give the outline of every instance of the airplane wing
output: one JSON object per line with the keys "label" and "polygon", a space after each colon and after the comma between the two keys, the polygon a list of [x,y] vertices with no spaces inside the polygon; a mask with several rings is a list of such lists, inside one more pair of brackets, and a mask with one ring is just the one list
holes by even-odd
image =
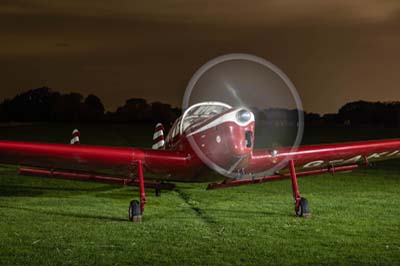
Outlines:
{"label": "airplane wing", "polygon": [[322,168],[327,167],[358,164],[363,162],[366,163],[373,161],[400,158],[400,139],[394,139],[390,140],[367,141],[357,142],[353,142],[333,144],[317,145],[302,146],[293,151],[289,149],[269,150],[254,150],[248,171],[253,173],[262,172],[272,168],[275,165],[289,158],[294,160],[295,166],[304,170]]}
{"label": "airplane wing", "polygon": [[[362,163],[367,164],[374,161],[400,158],[400,139],[395,139],[391,140],[387,140],[369,141],[319,145],[314,145],[302,146],[295,150],[284,148],[277,150],[253,150],[249,165],[244,169],[246,173],[254,174],[269,173],[265,176],[259,176],[255,178],[248,178],[209,184],[208,189],[222,188],[226,187],[266,182],[288,178],[290,178],[290,165],[289,161],[292,159],[298,176],[304,176],[345,171],[356,169]],[[271,173],[267,172],[279,165],[278,172]]]}
{"label": "airplane wing", "polygon": [[28,142],[0,141],[0,163],[22,165],[36,167],[42,167],[48,169],[59,169],[76,171],[88,171],[98,173],[111,171],[115,174],[122,174],[126,176],[137,161],[141,160],[144,169],[150,172],[167,175],[171,172],[178,172],[186,167],[187,156],[181,153],[158,150],[148,150],[132,148],[99,146],[72,145],[40,143]]}

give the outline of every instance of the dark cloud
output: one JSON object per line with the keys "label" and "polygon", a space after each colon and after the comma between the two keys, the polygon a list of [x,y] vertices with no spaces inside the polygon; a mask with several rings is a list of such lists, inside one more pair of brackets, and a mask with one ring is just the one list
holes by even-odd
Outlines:
{"label": "dark cloud", "polygon": [[130,97],[145,97],[149,99],[167,101],[179,106],[186,84],[195,70],[209,59],[222,54],[234,52],[252,53],[266,58],[284,70],[296,85],[302,97],[307,110],[317,112],[332,112],[347,101],[359,99],[372,100],[400,100],[398,86],[400,79],[397,73],[400,66],[399,3],[395,1],[255,1],[251,3],[240,1],[149,1],[135,2],[126,0],[114,1],[85,1],[13,0],[0,3],[0,72],[2,76],[0,98],[10,97],[24,90],[45,85],[63,91],[78,91],[86,94],[93,93],[103,98],[107,108],[114,109]]}

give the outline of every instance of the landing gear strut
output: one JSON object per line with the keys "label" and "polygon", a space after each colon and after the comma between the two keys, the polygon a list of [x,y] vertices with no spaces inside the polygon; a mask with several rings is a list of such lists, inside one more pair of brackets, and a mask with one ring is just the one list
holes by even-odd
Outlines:
{"label": "landing gear strut", "polygon": [[297,216],[302,217],[309,217],[311,214],[309,210],[308,201],[304,198],[301,197],[300,194],[297,181],[297,177],[294,162],[293,160],[290,160],[289,165],[291,177],[293,195],[295,202],[295,212]]}
{"label": "landing gear strut", "polygon": [[144,209],[146,203],[146,199],[144,181],[143,170],[142,161],[140,160],[138,161],[137,162],[137,167],[139,184],[140,202],[136,200],[132,200],[129,206],[129,210],[128,212],[129,216],[129,220],[135,222],[141,222]]}

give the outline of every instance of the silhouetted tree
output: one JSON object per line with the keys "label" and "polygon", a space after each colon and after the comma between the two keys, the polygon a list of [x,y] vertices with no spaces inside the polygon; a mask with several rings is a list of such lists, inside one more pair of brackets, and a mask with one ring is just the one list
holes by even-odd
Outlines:
{"label": "silhouetted tree", "polygon": [[304,116],[305,125],[308,126],[317,126],[321,125],[322,121],[320,114],[314,113],[305,113]]}
{"label": "silhouetted tree", "polygon": [[76,93],[69,93],[56,98],[55,100],[53,112],[53,117],[55,121],[67,122],[76,121],[80,121],[81,113],[80,114],[81,109],[81,105],[83,98],[84,97],[80,94]]}
{"label": "silhouetted tree", "polygon": [[19,94],[11,100],[3,102],[3,110],[6,112],[9,119],[15,121],[38,121],[47,120],[51,111],[51,106],[50,97],[52,93],[50,88],[42,87],[44,88],[40,88],[32,90]]}
{"label": "silhouetted tree", "polygon": [[152,120],[155,124],[156,123],[160,122],[166,125],[168,125],[175,120],[179,115],[178,109],[172,109],[170,104],[167,104],[159,102],[153,102],[151,105],[151,114]]}
{"label": "silhouetted tree", "polygon": [[[182,110],[160,102],[154,102],[150,104],[144,99],[134,98],[127,100],[123,106],[118,108],[116,112],[109,112],[105,113],[105,108],[100,98],[92,94],[84,98],[80,93],[73,93],[63,94],[54,91],[46,87],[34,89],[17,95],[12,100],[6,100],[0,104],[0,121],[32,122],[39,121],[77,122],[82,121],[88,122],[92,121],[97,122],[101,121],[116,122],[151,122],[155,123],[160,122],[167,126],[181,115]],[[313,126],[318,125],[341,125],[358,126],[362,125],[377,126],[400,126],[400,102],[376,102],[356,101],[345,104],[337,114],[327,114],[321,117],[319,114],[311,113],[305,113],[305,124]],[[253,109],[258,123],[263,123],[282,126],[295,126],[298,119],[298,111],[275,108],[272,108],[263,110]]]}
{"label": "silhouetted tree", "polygon": [[80,106],[80,113],[81,115],[79,119],[80,121],[95,122],[103,121],[106,119],[105,118],[104,114],[105,110],[104,106],[101,101],[97,96],[91,94],[91,95],[87,96],[83,103]]}
{"label": "silhouetted tree", "polygon": [[341,108],[340,109],[338,115],[341,121],[349,121],[353,125],[363,125],[396,126],[398,119],[398,111],[400,108],[400,102],[372,102],[359,101],[348,103]]}
{"label": "silhouetted tree", "polygon": [[2,103],[0,103],[0,122],[4,122],[8,121],[7,113],[5,112],[4,107],[4,102]]}
{"label": "silhouetted tree", "polygon": [[137,98],[133,98],[126,101],[125,105],[117,109],[115,117],[118,122],[143,122],[148,121],[150,120],[151,112],[151,107],[147,102],[146,100]]}
{"label": "silhouetted tree", "polygon": [[322,117],[323,120],[326,125],[337,125],[342,124],[342,123],[339,118],[337,114],[329,113],[331,114],[324,114]]}
{"label": "silhouetted tree", "polygon": [[91,94],[87,96],[84,102],[84,104],[85,104],[91,108],[93,110],[99,113],[104,114],[105,110],[104,106],[101,101],[100,98],[92,94]]}

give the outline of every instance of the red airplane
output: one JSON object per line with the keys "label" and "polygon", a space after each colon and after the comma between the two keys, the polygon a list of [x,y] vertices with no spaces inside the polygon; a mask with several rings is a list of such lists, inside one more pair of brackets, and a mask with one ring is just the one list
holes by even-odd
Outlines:
{"label": "red airplane", "polygon": [[[145,186],[156,188],[156,195],[163,189],[172,189],[174,184],[164,182],[197,182],[212,181],[208,189],[222,188],[247,184],[257,183],[286,178],[291,178],[296,216],[305,217],[310,214],[307,200],[300,196],[297,181],[298,176],[347,171],[357,168],[362,164],[368,165],[371,161],[400,158],[400,139],[356,142],[337,144],[301,146],[296,149],[286,148],[271,150],[254,150],[254,140],[255,118],[250,110],[240,107],[234,107],[218,102],[203,102],[191,106],[175,122],[164,141],[163,126],[158,123],[153,137],[154,141],[153,150],[115,147],[37,143],[8,141],[0,141],[0,162],[32,167],[19,169],[21,174],[48,176],[59,178],[119,183],[139,186],[140,200],[132,200],[129,206],[129,221],[140,221],[146,204]],[[262,173],[278,165],[282,165],[279,171],[267,176],[254,177],[253,173]],[[74,130],[71,144],[80,144],[79,132]],[[111,171],[126,177],[120,178],[98,174]],[[160,182],[144,181],[144,172],[148,173],[148,179],[163,180]]]}

